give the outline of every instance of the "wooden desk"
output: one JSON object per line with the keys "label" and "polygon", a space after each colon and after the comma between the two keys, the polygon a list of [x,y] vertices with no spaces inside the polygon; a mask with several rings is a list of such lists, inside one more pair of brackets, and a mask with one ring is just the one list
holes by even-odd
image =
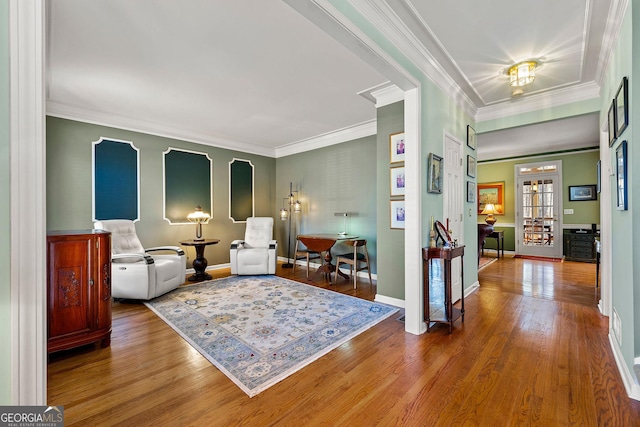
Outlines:
{"label": "wooden desk", "polygon": [[192,263],[195,273],[187,279],[190,281],[198,281],[209,280],[213,277],[205,272],[208,262],[204,256],[204,252],[205,246],[219,243],[219,239],[207,239],[199,240],[191,239],[189,240],[180,241],[180,244],[186,246],[194,246],[196,251],[196,257]]}
{"label": "wooden desk", "polygon": [[[427,333],[431,328],[431,323],[447,323],[449,326],[449,333],[452,333],[453,323],[460,317],[464,323],[464,246],[452,248],[446,248],[442,247],[434,248],[430,248],[426,247],[422,249],[423,267],[423,284],[424,304],[423,308],[424,318],[427,324]],[[429,299],[429,287],[430,277],[429,272],[430,264],[433,259],[444,259],[444,300],[445,316],[442,318],[431,318]],[[461,284],[462,288],[461,297],[461,310],[453,306],[451,283],[451,260],[457,257],[461,257]]]}
{"label": "wooden desk", "polygon": [[[500,252],[502,249],[502,257],[504,257],[504,231],[493,231],[484,238],[492,238],[496,239],[497,245],[497,258],[500,258]],[[484,255],[484,243],[483,241],[482,250],[482,255]]]}
{"label": "wooden desk", "polygon": [[[320,272],[330,276],[330,274],[336,271],[336,266],[332,264],[332,260],[331,249],[337,241],[344,240],[350,240],[357,239],[358,235],[328,234],[321,233],[319,234],[312,234],[298,235],[297,239],[301,241],[309,250],[321,253],[325,253],[324,263],[320,266],[316,272]],[[349,281],[349,276],[348,276],[337,269],[337,273]]]}

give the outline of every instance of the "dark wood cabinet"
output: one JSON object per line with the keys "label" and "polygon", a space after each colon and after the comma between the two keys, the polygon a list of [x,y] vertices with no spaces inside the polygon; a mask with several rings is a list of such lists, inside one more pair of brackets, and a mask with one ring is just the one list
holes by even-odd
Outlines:
{"label": "dark wood cabinet", "polygon": [[111,233],[100,230],[79,230],[75,231],[55,231],[47,234],[47,289],[48,325],[48,352],[63,350],[99,341],[104,348],[110,345],[112,319],[111,312]]}
{"label": "dark wood cabinet", "polygon": [[592,230],[578,229],[565,229],[563,233],[564,247],[563,245],[565,259],[569,261],[596,262],[595,241],[596,234]]}

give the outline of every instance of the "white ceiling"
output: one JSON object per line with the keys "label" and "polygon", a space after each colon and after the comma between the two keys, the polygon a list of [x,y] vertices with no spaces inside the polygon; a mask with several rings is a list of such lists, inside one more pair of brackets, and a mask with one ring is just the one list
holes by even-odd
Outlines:
{"label": "white ceiling", "polygon": [[[299,13],[313,8],[296,6],[297,11],[281,0],[192,0],[181,2],[170,0],[53,0],[49,1],[48,51],[48,114],[273,156],[287,146],[313,146],[313,139],[342,129],[371,129],[376,117],[375,105],[358,93],[386,82],[385,69],[377,70],[359,57]],[[351,0],[355,7],[380,7],[403,26],[409,41],[419,50],[428,52],[435,67],[450,78],[476,109],[476,118],[500,117],[530,105],[564,102],[597,95],[608,56],[606,50],[618,26],[610,0],[540,0],[532,2],[459,0],[455,2],[428,0]],[[514,62],[534,57],[542,62],[535,81],[520,97],[512,97],[504,70]],[[491,152],[490,144],[500,140],[498,132],[491,138],[478,137],[479,155]],[[576,120],[592,120],[587,128],[596,130],[589,143],[597,142],[597,115],[589,115]],[[556,128],[553,134],[563,133],[567,145],[576,145],[572,133]],[[554,122],[554,126],[576,129],[572,119]],[[512,145],[521,138],[509,134]],[[535,129],[525,132],[529,141]]]}

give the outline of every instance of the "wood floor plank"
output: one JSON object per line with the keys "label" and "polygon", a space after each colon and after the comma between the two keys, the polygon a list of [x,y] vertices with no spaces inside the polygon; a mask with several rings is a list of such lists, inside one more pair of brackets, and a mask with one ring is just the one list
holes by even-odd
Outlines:
{"label": "wood floor plank", "polygon": [[[442,325],[418,337],[404,332],[404,324],[394,315],[251,399],[142,303],[114,302],[112,346],[104,349],[93,346],[51,354],[48,369],[48,403],[65,406],[66,426],[167,426],[236,425],[259,426],[371,425],[442,426],[456,425],[503,426],[533,425],[640,426],[640,403],[627,398],[608,340],[608,320],[597,311],[594,285],[595,267],[591,264],[503,258],[480,271],[481,288],[465,300],[465,323],[456,322],[453,335]],[[350,282],[341,279],[335,287],[318,275],[306,280],[304,268],[292,272],[279,266],[277,275],[373,301],[377,287],[360,280],[355,292]],[[228,276],[228,270],[212,272],[215,278]]]}

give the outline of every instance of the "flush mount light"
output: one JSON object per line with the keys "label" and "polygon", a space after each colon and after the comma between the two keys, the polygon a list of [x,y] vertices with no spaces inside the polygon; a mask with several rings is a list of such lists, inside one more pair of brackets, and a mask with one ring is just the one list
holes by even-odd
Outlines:
{"label": "flush mount light", "polygon": [[531,83],[535,80],[535,70],[538,65],[537,61],[526,61],[518,63],[512,66],[508,69],[508,73],[510,81],[510,85],[513,87],[519,87],[524,86]]}

